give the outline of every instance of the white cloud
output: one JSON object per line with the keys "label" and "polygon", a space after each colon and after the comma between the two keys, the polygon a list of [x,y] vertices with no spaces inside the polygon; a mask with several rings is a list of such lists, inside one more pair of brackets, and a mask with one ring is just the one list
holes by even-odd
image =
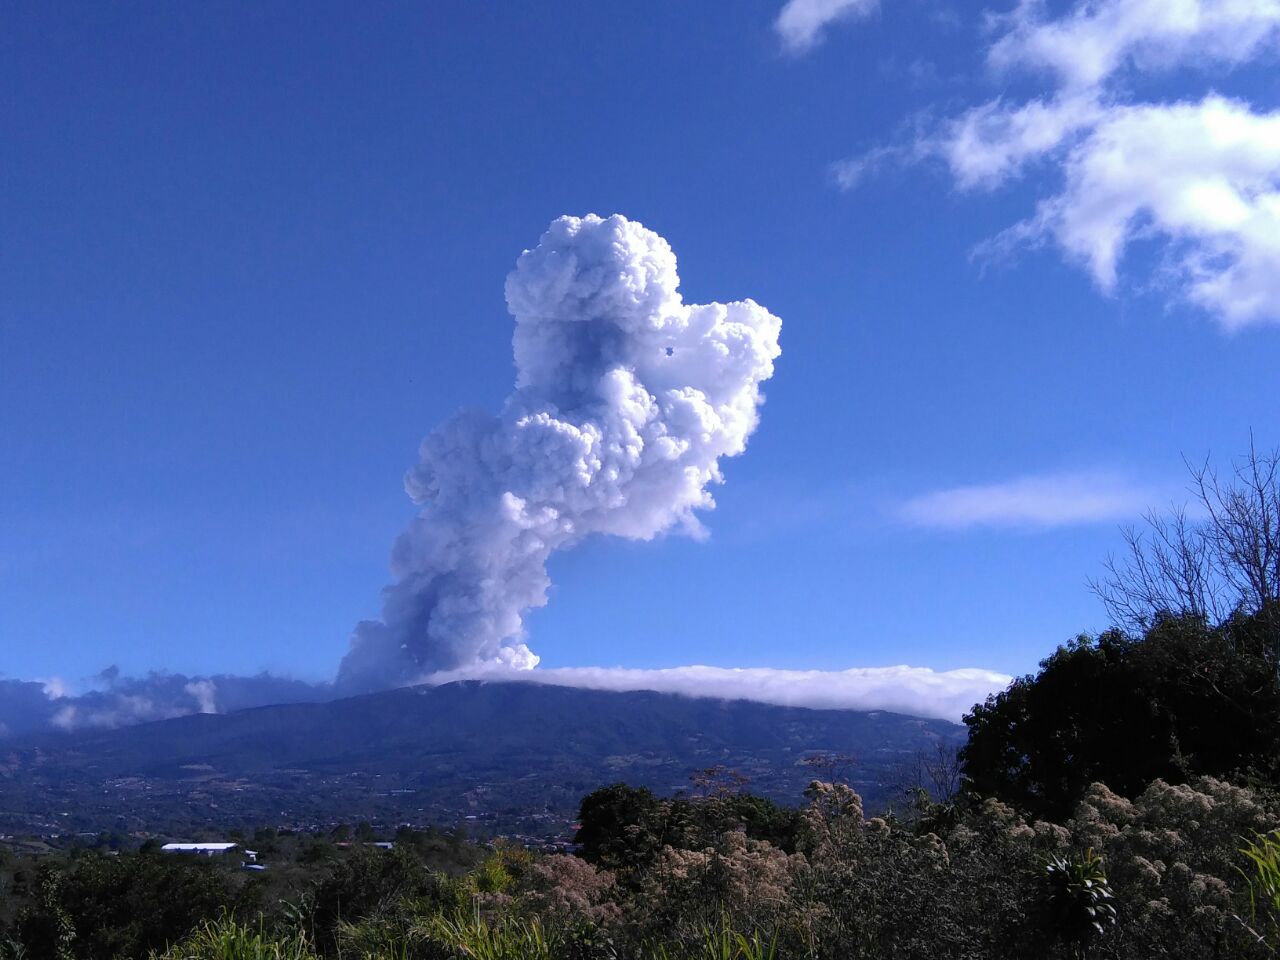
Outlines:
{"label": "white cloud", "polygon": [[1093,94],[1048,99],[1038,99],[1016,106],[997,100],[979,106],[946,123],[940,132],[923,138],[917,145],[917,155],[938,154],[945,160],[958,184],[965,189],[982,188],[993,189],[1021,173],[1027,165],[1057,150],[1081,132],[1095,125],[1106,111]]}
{"label": "white cloud", "polygon": [[789,0],[778,15],[774,25],[784,48],[788,53],[799,54],[806,52],[820,43],[827,27],[837,21],[867,17],[878,8],[878,0]]}
{"label": "white cloud", "polygon": [[689,666],[658,669],[633,669],[616,667],[540,668],[525,672],[491,664],[424,677],[426,683],[439,684],[464,679],[533,683],[612,691],[647,690],[693,697],[749,700],[777,705],[822,709],[882,710],[955,721],[988,695],[1004,688],[1013,679],[1007,675],[983,669],[971,668],[941,671],[907,665],[834,671]]}
{"label": "white cloud", "polygon": [[[1280,45],[1280,0],[1104,0],[1080,3],[1059,18],[1048,17],[1044,3],[1025,0],[1009,15],[992,19],[998,33],[987,54],[993,70],[1028,69],[1047,72],[1053,78],[1043,95],[1019,102],[995,98],[917,137],[902,156],[942,158],[961,189],[997,189],[1036,166],[1060,176],[1060,187],[1039,204],[1034,215],[979,248],[988,250],[1048,241],[1086,269],[1104,294],[1116,291],[1127,252],[1136,240],[1155,241],[1165,264],[1161,274],[1171,295],[1204,309],[1228,329],[1280,320],[1280,112],[1265,112],[1250,103],[1213,94],[1172,102],[1137,102],[1127,93],[1131,76],[1180,68],[1229,67],[1252,62]],[[853,175],[838,181],[850,188],[877,164],[877,152],[844,163]]]}
{"label": "white cloud", "polygon": [[1186,63],[1201,67],[1211,63],[1234,65],[1250,61],[1280,33],[1280,0],[1106,0],[1078,4],[1072,11],[1056,19],[1046,17],[1046,3],[1024,0],[1008,17],[996,21],[1007,28],[989,50],[988,62],[998,70],[1021,66],[1050,70],[1066,88],[1085,89],[1097,87],[1127,66],[1143,71],[1166,70]]}
{"label": "white cloud", "polygon": [[1105,472],[1080,472],[1052,475],[1029,476],[993,484],[966,486],[933,492],[909,500],[900,507],[900,517],[913,525],[946,529],[962,529],[980,526],[1050,527],[1125,519],[1141,514],[1152,502],[1153,492],[1134,485],[1118,475]]}
{"label": "white cloud", "polygon": [[1101,290],[1113,292],[1124,251],[1137,236],[1164,237],[1170,278],[1181,295],[1217,316],[1229,330],[1262,321],[1280,321],[1280,113],[1256,114],[1245,103],[1211,96],[1197,103],[1114,108],[1064,160],[1065,185],[1061,192],[1041,204],[1035,217],[1012,229],[1010,239],[1052,238],[1070,257],[1084,263]]}

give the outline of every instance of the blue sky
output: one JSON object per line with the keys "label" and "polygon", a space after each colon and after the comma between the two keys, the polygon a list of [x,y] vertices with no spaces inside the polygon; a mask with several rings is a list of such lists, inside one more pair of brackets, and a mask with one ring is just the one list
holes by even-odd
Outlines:
{"label": "blue sky", "polygon": [[[1118,525],[1184,494],[1183,456],[1225,461],[1248,445],[1279,442],[1276,219],[1280,15],[1218,23],[1207,0],[1198,26],[1161,33],[1150,3],[1108,0],[1093,34],[1065,5],[979,8],[924,0],[796,3],[780,31],[782,0],[651,4],[7,4],[0,21],[0,645],[3,676],[86,678],[104,667],[331,676],[357,620],[377,615],[390,544],[414,513],[400,483],[422,436],[461,406],[499,407],[514,379],[503,277],[557,215],[620,212],[665,236],[675,250],[688,302],[754,298],[783,319],[782,354],[747,454],[727,462],[707,542],[595,540],[553,558],[551,603],[530,617],[530,643],[549,667],[713,665],[827,670],[897,664],[1026,672],[1059,641],[1106,624],[1085,583],[1119,542]],[[1102,252],[1118,211],[1132,208],[1113,279]],[[1198,151],[1200,122],[1235,131],[1233,146]],[[963,139],[965,119],[984,109],[981,143]],[[1028,103],[1045,114],[1034,137],[1024,123]]]}

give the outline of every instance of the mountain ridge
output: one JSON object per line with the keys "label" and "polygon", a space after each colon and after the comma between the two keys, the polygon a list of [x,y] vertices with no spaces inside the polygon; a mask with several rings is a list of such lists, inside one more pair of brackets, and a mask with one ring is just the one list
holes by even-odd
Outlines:
{"label": "mountain ridge", "polygon": [[158,823],[212,824],[221,820],[314,823],[353,819],[446,824],[468,817],[572,816],[579,798],[599,785],[622,780],[670,794],[687,785],[691,772],[718,765],[739,770],[751,778],[750,789],[776,800],[795,803],[814,771],[803,760],[824,753],[856,756],[855,784],[874,807],[888,799],[896,766],[938,742],[959,745],[965,730],[954,723],[880,711],[814,709],[644,691],[616,692],[501,681],[461,681],[451,684],[402,688],[325,702],[253,707],[225,714],[196,714],[111,730],[31,734],[0,743],[0,831],[68,826],[80,829],[151,829]]}

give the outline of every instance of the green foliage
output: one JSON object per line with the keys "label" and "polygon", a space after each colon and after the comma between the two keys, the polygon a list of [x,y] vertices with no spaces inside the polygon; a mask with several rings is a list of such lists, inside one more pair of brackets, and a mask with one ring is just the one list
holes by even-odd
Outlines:
{"label": "green foliage", "polygon": [[316,956],[302,937],[279,938],[268,935],[261,929],[238,923],[227,915],[217,920],[205,923],[187,938],[162,953],[151,953],[152,960],[316,960]]}
{"label": "green foliage", "polygon": [[1249,869],[1240,871],[1248,886],[1251,920],[1262,929],[1256,933],[1264,942],[1270,945],[1273,952],[1280,952],[1280,829],[1268,835],[1259,835],[1240,852],[1249,860]]}
{"label": "green foliage", "polygon": [[54,866],[44,866],[40,871],[37,885],[38,893],[35,899],[19,916],[17,927],[23,948],[29,947],[36,955],[49,957],[53,960],[74,960],[73,948],[77,938],[75,919],[64,903],[65,874]]}
{"label": "green foliage", "polygon": [[666,818],[663,804],[650,790],[619,783],[596,790],[582,799],[579,814],[580,827],[575,837],[583,856],[590,861],[611,869],[637,868],[651,863],[660,848]]}
{"label": "green foliage", "polygon": [[[1030,960],[1249,957],[1269,955],[1280,933],[1280,833],[1280,797],[1207,778],[1183,785],[1155,782],[1131,801],[1096,783],[1068,817],[1056,823],[1037,819],[994,798],[962,800],[940,815],[926,802],[911,818],[866,817],[859,795],[846,784],[814,782],[804,809],[784,812],[781,844],[750,835],[752,810],[771,823],[773,811],[738,795],[667,801],[616,786],[594,797],[598,810],[640,814],[634,823],[616,815],[601,847],[620,865],[612,870],[573,856],[535,854],[500,844],[459,877],[432,869],[412,841],[393,851],[349,846],[314,864],[276,862],[266,875],[247,875],[231,866],[155,855],[84,856],[45,864],[26,885],[21,921],[0,934],[2,960],[135,960],[506,960],[936,960]],[[162,918],[173,890],[197,894],[206,886],[222,891],[195,913]],[[299,858],[308,846],[301,839],[277,838]],[[1241,854],[1240,836],[1257,837]],[[132,913],[143,895],[156,901]]]}
{"label": "green foliage", "polygon": [[1134,797],[1156,779],[1179,784],[1196,775],[1252,775],[1267,783],[1280,784],[1280,687],[1265,656],[1271,627],[1261,619],[1239,618],[1216,628],[1194,617],[1164,617],[1137,639],[1119,631],[1076,639],[1042,662],[1039,674],[1022,677],[965,716],[970,738],[960,753],[968,789],[982,796],[994,796],[1041,817],[1067,818],[1091,782],[1103,782],[1123,796]]}
{"label": "green foliage", "polygon": [[40,897],[25,910],[17,923],[20,937],[36,955],[83,960],[112,960],[118,956],[137,957],[181,938],[203,919],[214,916],[236,900],[224,875],[211,864],[184,858],[147,856],[115,857],[95,853],[82,856],[66,867],[50,865],[43,870]]}
{"label": "green foliage", "polygon": [[685,815],[692,826],[691,840],[694,845],[703,844],[728,831],[741,829],[749,838],[765,841],[787,852],[795,851],[802,820],[798,810],[781,806],[765,798],[743,793],[712,797],[703,801],[679,798],[671,802],[672,816],[678,816],[682,807],[689,812]]}
{"label": "green foliage", "polygon": [[1040,849],[1056,842],[1053,836],[1026,829],[1012,810],[995,803],[966,810],[953,830],[939,835],[913,824],[879,818],[865,819],[855,794],[840,785],[814,784],[809,815],[809,836],[803,848],[809,868],[801,875],[801,924],[792,952],[825,958],[965,958],[1045,956],[1027,948],[1032,941],[1028,924]]}
{"label": "green foliage", "polygon": [[1050,856],[1044,868],[1049,922],[1054,935],[1080,949],[1095,937],[1102,937],[1117,921],[1114,899],[1101,858],[1088,848],[1082,855],[1069,858],[1058,855]]}
{"label": "green foliage", "polygon": [[479,960],[558,960],[557,938],[536,919],[531,920],[513,919],[492,923],[477,914],[470,917],[452,916],[436,916],[426,928],[426,937],[448,950],[446,956]]}
{"label": "green foliage", "polygon": [[774,960],[778,955],[777,936],[766,939],[756,930],[748,934],[735,930],[727,917],[722,916],[718,923],[705,925],[702,929],[700,938],[695,945],[686,948],[672,947],[662,943],[648,950],[645,960]]}
{"label": "green foliage", "polygon": [[388,960],[411,960],[419,953],[415,948],[421,939],[412,925],[412,917],[405,915],[367,920],[353,924],[342,924],[339,929],[337,955],[342,958]]}
{"label": "green foliage", "polygon": [[741,831],[750,839],[766,841],[787,852],[795,851],[803,821],[798,810],[785,808],[765,798],[744,794],[722,793],[705,797],[658,798],[648,789],[616,784],[595,791],[583,799],[579,813],[580,828],[575,838],[587,861],[627,874],[641,872],[652,866],[664,846],[686,849],[701,849],[716,844],[725,833]]}
{"label": "green foliage", "polygon": [[495,849],[458,882],[437,883],[435,890],[435,900],[441,907],[446,908],[451,905],[468,907],[475,898],[501,898],[528,874],[533,865],[533,855],[521,847],[499,842]]}
{"label": "green foliage", "polygon": [[433,874],[412,854],[399,848],[391,851],[356,846],[349,855],[333,863],[329,871],[316,882],[309,891],[309,915],[304,922],[321,949],[328,951],[334,949],[341,924],[357,921],[374,915],[386,907],[407,900],[428,900],[448,882]]}
{"label": "green foliage", "polygon": [[477,893],[502,893],[511,885],[512,877],[502,862],[500,858],[492,857],[483,862],[469,877]]}

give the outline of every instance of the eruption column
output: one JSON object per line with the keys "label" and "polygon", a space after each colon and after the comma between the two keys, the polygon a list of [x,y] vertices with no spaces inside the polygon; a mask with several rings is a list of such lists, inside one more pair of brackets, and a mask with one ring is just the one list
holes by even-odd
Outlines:
{"label": "eruption column", "polygon": [[719,458],[741,454],[758,421],[762,382],[772,376],[781,320],[751,300],[686,306],[679,295],[675,256],[661,236],[621,217],[562,217],[551,224],[536,248],[524,252],[506,282],[506,301],[515,321],[516,387],[497,416],[464,410],[426,437],[405,486],[422,511],[395,543],[391,560],[395,582],[385,590],[382,619],[358,624],[337,680],[348,692],[408,684],[434,672],[495,663],[531,669],[539,660],[526,644],[523,615],[546,602],[549,554],[597,533],[647,540],[675,527],[696,536],[702,529],[695,512],[715,506],[708,486],[722,481]]}

